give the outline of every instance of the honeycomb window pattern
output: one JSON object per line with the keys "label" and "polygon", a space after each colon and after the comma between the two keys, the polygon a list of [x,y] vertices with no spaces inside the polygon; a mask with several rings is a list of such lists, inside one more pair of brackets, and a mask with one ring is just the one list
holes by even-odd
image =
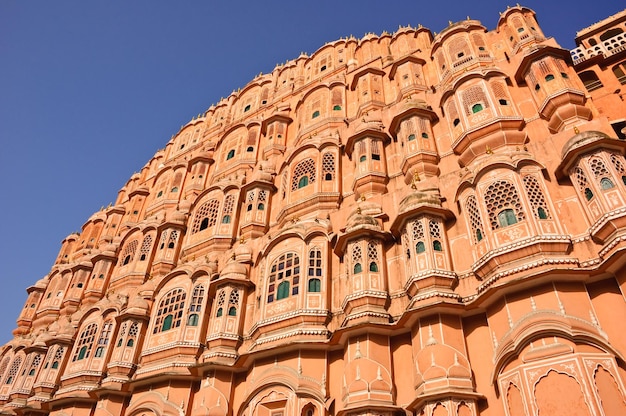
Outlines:
{"label": "honeycomb window pattern", "polygon": [[3,376],[6,371],[9,364],[10,359],[9,357],[5,357],[5,358],[0,366],[0,378]]}
{"label": "honeycomb window pattern", "polygon": [[499,180],[490,185],[485,193],[485,202],[489,216],[492,231],[502,227],[501,226],[498,220],[498,216],[504,209],[513,209],[516,221],[523,221],[525,218],[520,199],[516,190],[513,184],[505,180]]}
{"label": "honeycomb window pattern", "polygon": [[11,384],[18,373],[20,367],[22,362],[22,358],[20,357],[15,357],[10,367],[5,380],[4,384]]}
{"label": "honeycomb window pattern", "polygon": [[429,230],[431,238],[436,239],[441,239],[441,229],[438,221],[433,220],[429,220]]}
{"label": "honeycomb window pattern", "polygon": [[470,195],[467,200],[465,205],[467,210],[470,224],[470,227],[472,231],[472,238],[475,244],[482,240],[484,234],[482,220],[475,196],[474,195]]}
{"label": "honeycomb window pattern", "polygon": [[414,242],[420,241],[424,239],[424,229],[422,224],[420,220],[417,220],[411,223],[412,238],[413,237]]}
{"label": "honeycomb window pattern", "polygon": [[229,298],[228,307],[228,315],[231,316],[235,316],[237,315],[237,311],[239,304],[240,295],[238,289],[233,289],[230,294]]}
{"label": "honeycomb window pattern", "polygon": [[123,264],[124,265],[125,265],[132,261],[138,246],[138,240],[134,240],[127,244],[125,248],[121,257]]}
{"label": "honeycomb window pattern", "polygon": [[307,184],[314,183],[316,179],[316,175],[315,168],[316,168],[314,160],[309,158],[302,161],[295,167],[294,172],[292,178],[292,184],[291,188],[293,192],[294,191],[302,187],[301,179],[304,177],[308,177]]}
{"label": "honeycomb window pattern", "polygon": [[324,180],[330,180],[334,179],[335,171],[335,159],[333,154],[329,153],[325,153],[322,158],[322,168],[323,172]]}
{"label": "honeycomb window pattern", "polygon": [[218,298],[216,314],[216,318],[222,316],[223,306],[224,308],[225,298],[226,294],[224,289],[222,289],[218,294],[217,298]]}
{"label": "honeycomb window pattern", "polygon": [[152,244],[152,235],[148,235],[144,237],[141,247],[140,252],[140,260],[145,260],[150,253],[150,251]]}
{"label": "honeycomb window pattern", "polygon": [[528,198],[533,209],[534,216],[539,219],[551,219],[550,212],[543,192],[536,178],[530,175],[523,176],[523,182]]}
{"label": "honeycomb window pattern", "polygon": [[489,108],[489,103],[486,96],[485,92],[481,86],[476,85],[465,90],[462,95],[463,99],[463,103],[465,110],[466,115],[469,116],[473,114],[472,107],[478,103],[482,104],[484,108]]}
{"label": "honeycomb window pattern", "polygon": [[200,207],[195,215],[191,233],[193,234],[205,229],[212,227],[216,224],[219,207],[219,201],[216,199],[211,199],[204,204]]}
{"label": "honeycomb window pattern", "polygon": [[573,171],[576,182],[580,191],[584,191],[585,189],[589,187],[588,181],[584,172],[581,168],[577,167]]}
{"label": "honeycomb window pattern", "polygon": [[610,177],[609,171],[603,161],[600,158],[596,157],[589,160],[589,165],[595,177],[599,180]]}

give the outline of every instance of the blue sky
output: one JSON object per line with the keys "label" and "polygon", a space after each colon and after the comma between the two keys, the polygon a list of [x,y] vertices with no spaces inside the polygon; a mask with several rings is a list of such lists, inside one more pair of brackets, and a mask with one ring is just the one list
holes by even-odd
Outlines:
{"label": "blue sky", "polygon": [[[421,24],[436,32],[469,15],[492,30],[507,3],[496,1],[335,1],[183,1],[140,0],[126,1],[0,1],[0,213],[2,236],[0,240],[0,345],[9,340],[16,319],[26,297],[25,289],[49,272],[64,237],[80,228],[97,209],[115,200],[117,192],[183,124],[237,88],[245,86],[257,73],[270,73],[276,64],[297,57],[301,51],[312,53],[326,42],[350,35],[360,37],[369,32],[395,31],[400,26]],[[564,48],[573,48],[574,32],[621,10],[622,3],[614,0],[597,0],[593,2],[532,0],[522,4],[535,10],[544,33],[555,38]]]}

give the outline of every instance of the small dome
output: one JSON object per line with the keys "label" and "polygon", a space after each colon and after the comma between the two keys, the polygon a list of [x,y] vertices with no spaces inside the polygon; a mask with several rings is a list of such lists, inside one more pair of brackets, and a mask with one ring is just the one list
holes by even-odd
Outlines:
{"label": "small dome", "polygon": [[220,274],[220,278],[228,277],[235,278],[241,278],[241,277],[245,278],[247,275],[247,270],[246,266],[236,261],[230,261],[223,269]]}
{"label": "small dome", "polygon": [[591,143],[605,139],[611,139],[611,137],[606,134],[602,132],[596,131],[585,131],[577,134],[570,139],[566,142],[561,153],[561,157],[563,160],[568,153],[576,149],[584,146]]}
{"label": "small dome", "polygon": [[420,190],[413,191],[402,200],[399,205],[399,213],[407,212],[420,206],[426,205],[433,206],[441,208],[442,204],[441,202],[441,198],[438,188],[431,188],[430,189]]}
{"label": "small dome", "polygon": [[373,227],[377,229],[381,228],[379,223],[374,217],[379,214],[382,214],[382,210],[380,206],[374,203],[366,202],[360,202],[347,218],[346,232],[349,232],[353,230],[364,226],[368,228]]}

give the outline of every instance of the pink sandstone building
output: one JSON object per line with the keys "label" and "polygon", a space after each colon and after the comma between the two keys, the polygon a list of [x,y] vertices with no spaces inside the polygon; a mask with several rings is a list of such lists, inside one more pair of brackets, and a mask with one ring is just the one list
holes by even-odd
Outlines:
{"label": "pink sandstone building", "polygon": [[557,415],[620,416],[626,414],[626,142],[623,129],[626,121],[626,10],[578,33],[576,50],[565,50],[543,33],[532,10],[518,6],[502,11],[496,29],[489,31],[475,19],[452,23],[437,35],[422,27],[337,40],[259,76],[185,125],[120,191],[116,203],[90,216],[79,234],[68,235],[50,272],[30,288],[12,340],[0,349],[0,414],[23,416],[348,416],[365,415],[484,416]]}

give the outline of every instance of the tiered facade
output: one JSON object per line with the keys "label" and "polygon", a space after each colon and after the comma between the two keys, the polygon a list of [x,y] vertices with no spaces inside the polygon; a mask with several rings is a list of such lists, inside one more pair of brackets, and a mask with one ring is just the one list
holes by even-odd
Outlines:
{"label": "tiered facade", "polygon": [[[422,27],[335,41],[261,75],[187,124],[120,191],[115,204],[92,215],[78,234],[68,235],[49,274],[30,287],[11,342],[0,349],[0,410],[3,414],[67,416],[140,416],[507,415],[626,415],[626,338],[623,321],[626,316],[626,144],[614,130],[626,110],[619,94],[598,104],[578,75],[569,51],[544,36],[532,10],[518,6],[502,12],[496,30],[488,31],[475,19],[454,23],[437,35]],[[620,14],[602,27],[626,29]]]}

